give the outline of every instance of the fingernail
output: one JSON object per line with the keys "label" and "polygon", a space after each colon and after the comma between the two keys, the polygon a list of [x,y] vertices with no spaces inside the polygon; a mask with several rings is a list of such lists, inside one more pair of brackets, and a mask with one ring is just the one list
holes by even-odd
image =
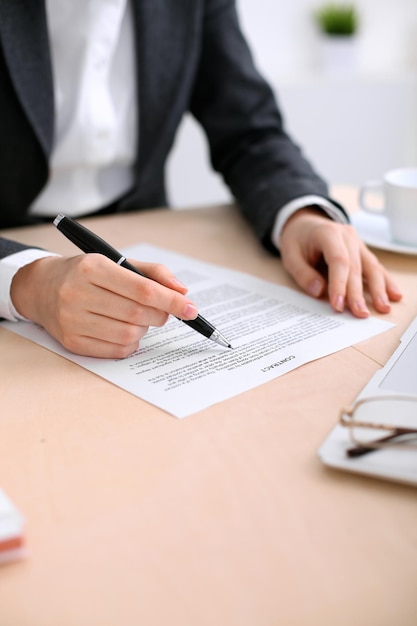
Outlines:
{"label": "fingernail", "polygon": [[307,290],[310,295],[314,297],[318,297],[321,295],[322,291],[322,284],[320,280],[316,279],[315,279],[308,285]]}
{"label": "fingernail", "polygon": [[339,312],[343,312],[344,310],[345,299],[344,298],[342,295],[338,295],[335,300],[335,309]]}
{"label": "fingernail", "polygon": [[364,301],[359,301],[356,303],[356,307],[355,307],[359,312],[368,314],[370,313],[369,310]]}
{"label": "fingernail", "polygon": [[378,297],[378,300],[380,304],[381,305],[387,307],[385,306],[390,306],[389,301],[387,296],[382,295]]}
{"label": "fingernail", "polygon": [[176,284],[179,288],[188,290],[187,286],[185,285],[179,280],[175,277],[173,277],[172,282]]}
{"label": "fingernail", "polygon": [[187,304],[183,312],[182,318],[188,320],[194,319],[196,318],[198,314],[198,310],[195,306],[191,304]]}

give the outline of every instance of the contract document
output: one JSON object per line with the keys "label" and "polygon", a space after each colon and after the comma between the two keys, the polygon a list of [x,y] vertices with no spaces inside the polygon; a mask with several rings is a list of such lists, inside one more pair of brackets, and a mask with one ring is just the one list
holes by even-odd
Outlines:
{"label": "contract document", "polygon": [[140,244],[121,251],[128,258],[163,263],[189,288],[189,296],[196,304],[200,313],[228,339],[234,349],[224,348],[205,338],[176,318],[170,318],[162,328],[150,328],[136,352],[121,361],[83,357],[70,353],[38,326],[27,322],[2,322],[3,326],[65,357],[133,394],[179,418],[184,417],[276,378],[304,364],[350,346],[391,328],[394,324],[374,318],[356,319],[348,311],[342,314],[333,312],[328,302],[319,301],[298,292],[246,274],[199,261],[176,253],[145,244]]}

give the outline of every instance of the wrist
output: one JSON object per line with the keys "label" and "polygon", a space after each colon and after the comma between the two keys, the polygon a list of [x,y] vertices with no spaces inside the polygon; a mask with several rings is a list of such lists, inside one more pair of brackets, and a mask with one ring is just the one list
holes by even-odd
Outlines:
{"label": "wrist", "polygon": [[44,284],[48,284],[47,271],[51,264],[56,263],[57,256],[48,256],[33,261],[20,268],[15,274],[11,282],[10,293],[11,302],[19,316],[23,317],[24,319],[36,322],[39,318],[38,312],[39,306],[44,296],[43,291]]}
{"label": "wrist", "polygon": [[297,226],[304,224],[311,223],[312,220],[319,222],[323,220],[330,221],[328,215],[318,207],[313,205],[312,206],[304,207],[299,209],[288,218],[283,226],[280,234],[279,243],[281,246],[282,239],[292,227]]}

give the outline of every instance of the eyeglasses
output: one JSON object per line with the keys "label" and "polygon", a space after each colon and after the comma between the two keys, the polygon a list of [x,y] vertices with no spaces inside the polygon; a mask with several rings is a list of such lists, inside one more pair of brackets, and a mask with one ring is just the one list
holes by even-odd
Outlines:
{"label": "eyeglasses", "polygon": [[347,456],[352,457],[361,456],[376,450],[394,446],[399,448],[404,447],[417,449],[417,396],[389,396],[371,397],[360,399],[348,409],[342,410],[339,420],[341,425],[349,428],[351,441],[355,446],[347,450]]}

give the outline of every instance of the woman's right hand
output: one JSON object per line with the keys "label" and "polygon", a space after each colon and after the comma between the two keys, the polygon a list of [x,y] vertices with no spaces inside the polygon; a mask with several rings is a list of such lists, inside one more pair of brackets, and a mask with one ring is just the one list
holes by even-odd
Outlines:
{"label": "woman's right hand", "polygon": [[81,355],[106,358],[123,358],[135,351],[150,326],[163,326],[170,314],[185,320],[194,319],[198,313],[195,304],[185,296],[187,289],[164,265],[129,261],[149,278],[143,277],[116,264],[100,254],[84,254],[73,257],[48,257],[37,260],[21,268],[14,277],[11,288],[12,302],[19,314],[43,327],[68,350]]}

